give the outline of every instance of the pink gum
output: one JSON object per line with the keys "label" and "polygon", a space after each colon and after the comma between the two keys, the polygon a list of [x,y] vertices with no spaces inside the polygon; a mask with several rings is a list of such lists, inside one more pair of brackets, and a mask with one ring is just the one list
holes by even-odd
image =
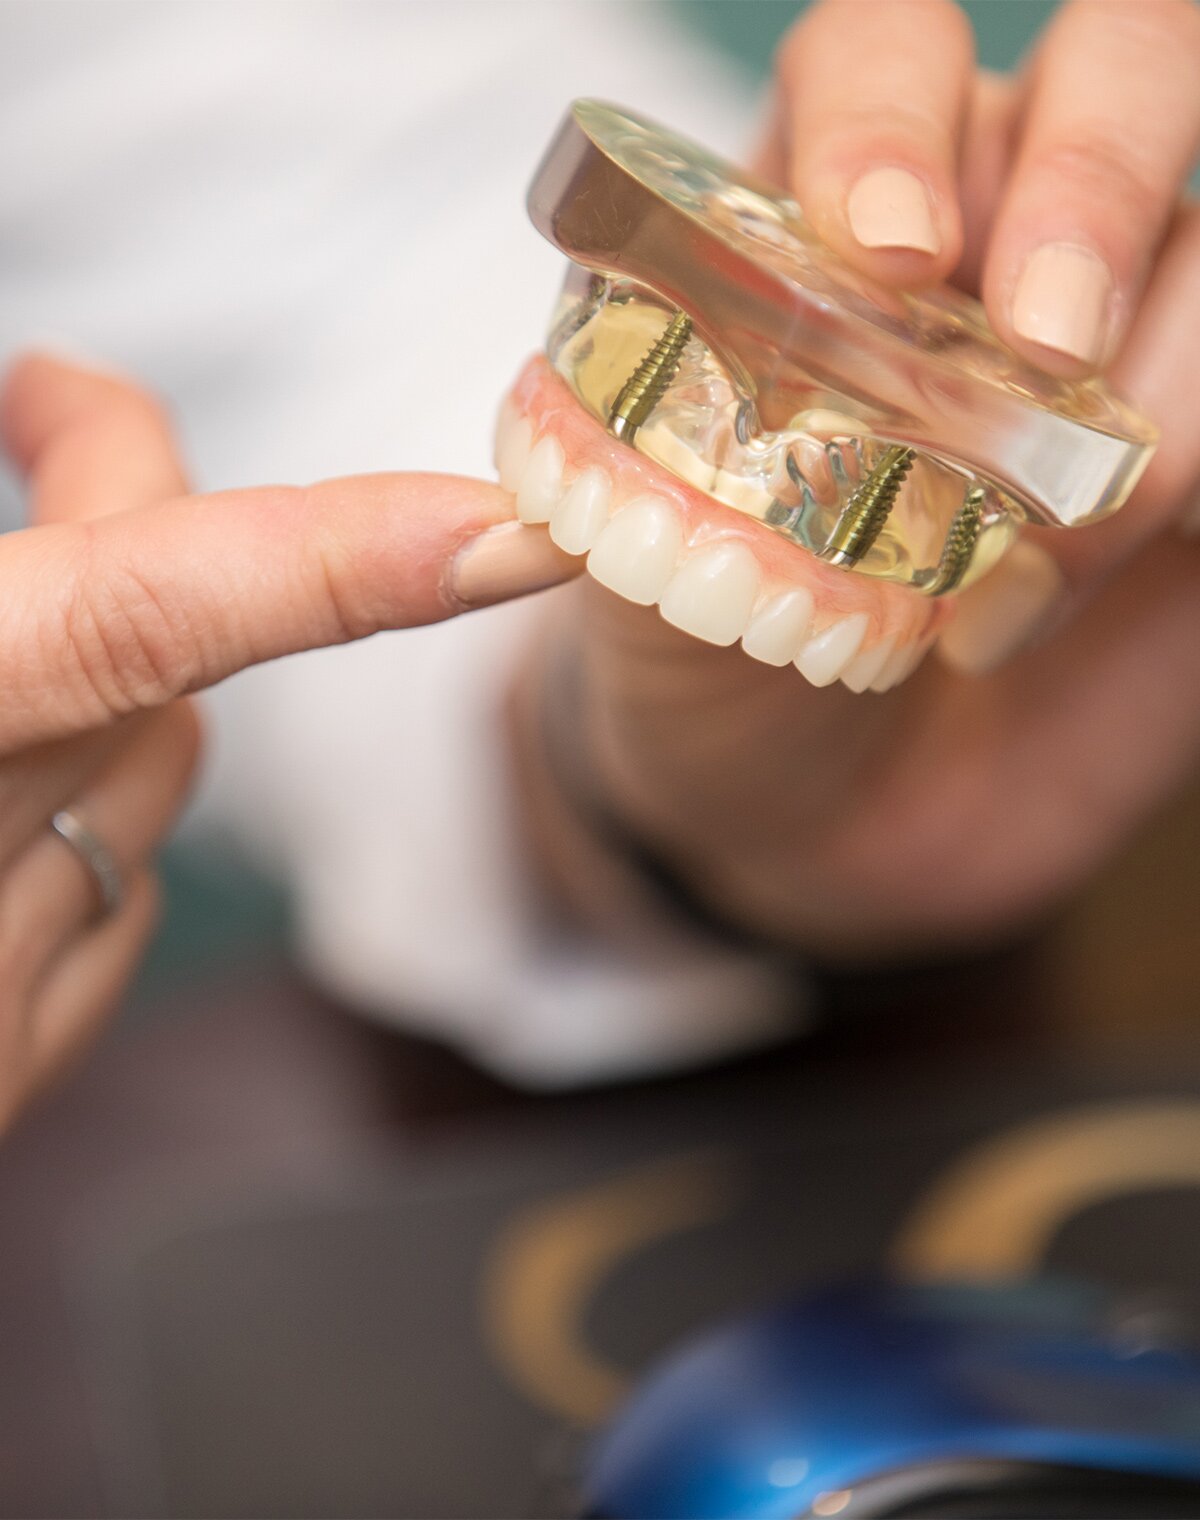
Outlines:
{"label": "pink gum", "polygon": [[594,465],[605,471],[613,483],[614,499],[619,505],[645,492],[668,499],[681,514],[685,541],[690,547],[717,539],[737,538],[753,551],[767,583],[776,582],[776,591],[802,585],[813,595],[816,626],[822,627],[851,614],[865,613],[869,620],[866,648],[891,635],[899,646],[933,634],[950,618],[951,608],[946,601],[931,600],[905,587],[828,566],[772,530],[681,481],[660,466],[612,437],[588,414],[541,353],[528,359],[510,392],[507,403],[529,420],[535,439],[550,433],[561,445],[569,470],[580,471]]}

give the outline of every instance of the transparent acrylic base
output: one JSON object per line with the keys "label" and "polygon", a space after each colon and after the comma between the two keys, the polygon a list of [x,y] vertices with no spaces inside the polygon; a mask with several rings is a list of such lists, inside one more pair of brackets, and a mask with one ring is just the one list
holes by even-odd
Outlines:
{"label": "transparent acrylic base", "polygon": [[1065,530],[1098,521],[1125,503],[1153,452],[1157,430],[1096,377],[1071,382],[1052,378],[1010,352],[991,331],[981,303],[948,285],[906,294],[875,286],[825,249],[792,197],[647,119],[599,100],[573,103],[534,176],[527,201],[533,223],[571,262],[548,346],[549,359],[591,415],[617,437],[729,507],[745,513],[830,563],[937,595],[968,584],[998,559],[1023,520]]}
{"label": "transparent acrylic base", "polygon": [[[938,594],[969,584],[1000,558],[1016,531],[1017,515],[993,484],[917,451],[885,520],[861,555],[837,554],[837,528],[858,487],[879,464],[889,445],[864,433],[839,397],[813,386],[808,405],[796,413],[785,431],[754,431],[754,412],[711,349],[693,332],[665,394],[629,441],[637,450],[723,504],[755,518],[808,551],[858,571]],[[603,279],[571,266],[546,348],[551,362],[592,416],[607,426],[623,386],[661,336],[673,312],[628,282]]]}

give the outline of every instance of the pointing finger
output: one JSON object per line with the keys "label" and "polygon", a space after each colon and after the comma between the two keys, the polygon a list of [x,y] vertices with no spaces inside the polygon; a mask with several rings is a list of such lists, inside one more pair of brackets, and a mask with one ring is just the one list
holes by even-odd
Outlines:
{"label": "pointing finger", "polygon": [[958,260],[963,230],[955,185],[958,144],[972,76],[973,42],[970,25],[959,6],[943,0],[821,0],[792,31],[779,52],[779,78],[788,109],[787,138],[792,187],[816,231],[835,251],[865,274],[894,284],[925,284],[948,273]]}
{"label": "pointing finger", "polygon": [[[0,538],[0,684],[0,753],[73,734],[215,683],[248,664],[304,649],[356,639],[380,630],[431,622],[568,579],[582,563],[557,550],[544,531],[515,522],[513,498],[494,484],[427,474],[392,474],[334,480],[306,488],[276,487],[183,498],[83,521],[62,521]],[[51,427],[28,455],[36,475],[46,456],[58,447]],[[136,449],[123,404],[109,410],[121,438]],[[19,375],[9,389],[6,414],[24,417]],[[158,448],[162,437],[153,413],[142,420],[142,431]]]}
{"label": "pointing finger", "polygon": [[991,322],[1003,339],[1042,367],[1071,376],[1104,365],[1119,347],[1135,313],[1156,254],[1200,145],[1200,9],[1190,0],[1074,0],[1057,14],[1039,50],[1030,81],[1030,99],[1019,153],[986,259],[984,294]]}

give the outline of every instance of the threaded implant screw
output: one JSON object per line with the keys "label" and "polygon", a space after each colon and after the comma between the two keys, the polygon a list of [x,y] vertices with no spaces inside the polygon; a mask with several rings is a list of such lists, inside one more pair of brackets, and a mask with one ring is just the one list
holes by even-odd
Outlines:
{"label": "threaded implant screw", "polygon": [[614,436],[627,442],[631,441],[635,432],[647,419],[675,377],[684,350],[692,332],[692,319],[682,311],[676,311],[661,335],[622,387],[609,414],[608,425]]}
{"label": "threaded implant screw", "polygon": [[856,489],[840,514],[820,558],[838,565],[852,565],[861,561],[876,540],[894,505],[904,480],[915,459],[915,450],[901,446],[888,447],[878,463]]}
{"label": "threaded implant screw", "polygon": [[938,565],[924,588],[929,594],[939,595],[956,589],[966,572],[982,528],[982,517],[986,494],[983,486],[975,485],[966,492],[963,501],[950,526]]}

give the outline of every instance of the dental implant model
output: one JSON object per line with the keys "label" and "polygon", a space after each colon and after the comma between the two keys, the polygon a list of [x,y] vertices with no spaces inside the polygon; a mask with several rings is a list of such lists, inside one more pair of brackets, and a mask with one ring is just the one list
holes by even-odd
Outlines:
{"label": "dental implant model", "polygon": [[[1155,430],[1098,381],[1072,383],[1051,379],[1006,350],[990,332],[979,304],[949,287],[907,296],[872,285],[819,244],[794,200],[648,121],[596,101],[578,101],[569,111],[534,178],[528,201],[532,222],[571,261],[544,355],[523,372],[502,414],[497,459],[523,520],[549,522],[551,535],[607,585],[713,643],[736,643],[770,664],[794,663],[818,686],[839,677],[854,689],[883,688],[902,678],[949,612],[951,597],[994,567],[1025,522],[1071,529],[1095,521],[1122,505],[1154,450]],[[702,592],[719,583],[721,608],[706,615]]]}

